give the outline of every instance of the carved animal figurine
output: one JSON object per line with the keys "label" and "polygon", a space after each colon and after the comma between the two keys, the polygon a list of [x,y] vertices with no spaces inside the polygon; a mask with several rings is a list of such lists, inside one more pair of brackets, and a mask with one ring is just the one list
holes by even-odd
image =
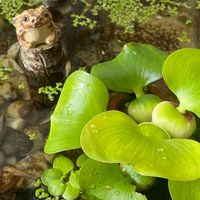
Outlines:
{"label": "carved animal figurine", "polygon": [[25,10],[14,18],[14,25],[16,28],[16,32],[17,36],[20,46],[20,50],[18,58],[19,63],[24,72],[28,82],[31,99],[36,103],[48,107],[54,104],[56,101],[52,102],[49,100],[46,94],[38,94],[39,87],[50,86],[55,86],[57,82],[63,82],[66,78],[66,72],[65,68],[67,61],[67,55],[65,50],[62,45],[61,38],[61,33],[59,29],[52,20],[52,16],[49,10],[43,6],[37,7],[39,8]]}
{"label": "carved animal figurine", "polygon": [[60,31],[56,26],[52,20],[52,16],[49,10],[44,7],[45,6],[40,6],[39,8],[26,10],[14,18],[13,24],[16,28],[16,32],[17,34],[18,40],[21,46],[27,48],[33,48],[43,43],[49,44],[53,44],[59,40],[60,36]]}

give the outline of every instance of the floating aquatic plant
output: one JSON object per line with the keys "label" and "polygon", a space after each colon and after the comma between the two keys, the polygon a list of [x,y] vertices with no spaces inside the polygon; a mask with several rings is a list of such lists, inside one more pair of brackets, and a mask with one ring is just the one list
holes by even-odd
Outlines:
{"label": "floating aquatic plant", "polygon": [[[81,190],[85,199],[118,199],[127,199],[131,198],[138,199],[146,199],[146,197],[134,191],[136,187],[141,189],[145,189],[149,183],[153,184],[155,177],[159,177],[169,179],[169,188],[173,200],[178,200],[178,194],[187,199],[192,198],[199,200],[197,196],[192,194],[197,190],[196,186],[192,189],[194,184],[198,185],[198,181],[200,177],[200,146],[199,142],[189,139],[181,139],[191,136],[196,127],[195,117],[191,114],[193,113],[200,117],[200,83],[196,74],[200,74],[200,50],[188,48],[177,51],[169,55],[150,45],[130,43],[125,46],[120,54],[113,60],[95,65],[92,69],[91,74],[79,70],[70,75],[65,84],[57,106],[52,116],[50,136],[45,147],[45,153],[53,153],[82,147],[83,150],[90,159],[83,155],[77,160],[77,166],[80,166],[80,171],[71,169],[69,181],[63,192],[63,198],[75,198]],[[122,112],[114,110],[110,111],[106,111],[108,102],[108,93],[106,85],[108,89],[119,92],[132,93],[136,93],[136,98],[129,104],[128,111],[129,116]],[[152,94],[145,94],[143,88],[149,84],[163,77],[166,84],[169,88],[177,97],[179,103],[164,101]],[[145,187],[140,183],[142,179],[145,183]],[[135,122],[146,121],[139,124]],[[128,189],[132,187],[131,193]],[[93,173],[98,172],[93,177]],[[132,169],[126,168],[128,166]]]}
{"label": "floating aquatic plant", "polygon": [[162,77],[162,66],[167,56],[167,54],[159,49],[151,45],[146,44],[128,43],[124,47],[120,53],[117,57],[110,61],[104,62],[93,66],[91,72],[92,74],[102,80],[109,89],[115,91],[120,92],[135,93],[136,99],[132,101],[128,107],[128,111],[129,115],[133,117],[137,122],[151,121],[152,111],[156,104],[157,104],[161,101],[159,97],[151,94],[146,95],[144,92],[144,87]]}

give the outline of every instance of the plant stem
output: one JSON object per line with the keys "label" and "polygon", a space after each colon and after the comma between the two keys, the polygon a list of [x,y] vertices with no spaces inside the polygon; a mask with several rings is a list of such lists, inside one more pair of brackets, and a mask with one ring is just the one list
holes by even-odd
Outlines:
{"label": "plant stem", "polygon": [[181,103],[176,109],[182,114],[185,114],[186,113],[186,109],[183,107],[182,107]]}
{"label": "plant stem", "polygon": [[136,98],[140,97],[140,96],[145,94],[143,90],[143,88],[135,88],[134,90],[136,97]]}

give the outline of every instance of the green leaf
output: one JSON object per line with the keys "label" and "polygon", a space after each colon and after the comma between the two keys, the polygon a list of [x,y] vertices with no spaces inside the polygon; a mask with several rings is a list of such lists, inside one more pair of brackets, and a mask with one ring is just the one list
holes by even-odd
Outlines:
{"label": "green leaf", "polygon": [[63,156],[59,156],[55,158],[53,162],[53,167],[57,169],[58,169],[64,173],[62,174],[67,174],[69,172],[74,168],[74,164],[73,163],[69,158]]}
{"label": "green leaf", "polygon": [[72,171],[69,178],[69,183],[70,183],[72,187],[79,189],[80,189],[79,180],[79,170],[75,170],[77,171]]}
{"label": "green leaf", "polygon": [[121,164],[120,166],[124,174],[128,177],[132,184],[136,185],[137,191],[141,191],[146,190],[150,188],[155,183],[156,179],[155,177],[147,176],[143,176],[135,171],[132,165],[127,165],[127,164],[125,165]]}
{"label": "green leaf", "polygon": [[200,200],[200,179],[196,179],[198,180],[184,182],[176,181],[169,181],[168,186],[169,184],[169,189],[172,199],[173,200]]}
{"label": "green leaf", "polygon": [[74,200],[78,198],[80,191],[81,190],[73,187],[72,186],[69,182],[66,184],[66,188],[63,194],[63,198],[67,200]]}
{"label": "green leaf", "polygon": [[61,171],[57,169],[51,168],[52,169],[48,169],[43,172],[41,176],[42,183],[47,186],[54,180],[60,179],[62,176],[63,175]]}
{"label": "green leaf", "polygon": [[66,81],[63,88],[62,92],[57,105],[53,114],[51,117],[51,125],[50,134],[45,147],[45,153],[50,154],[72,149],[80,148],[80,134],[84,126],[91,118],[97,114],[106,110],[108,101],[108,92],[106,88],[102,82],[88,73],[78,70],[70,75]]}
{"label": "green leaf", "polygon": [[82,167],[82,166],[84,163],[88,158],[84,153],[80,155],[77,159],[76,164],[78,167]]}
{"label": "green leaf", "polygon": [[143,88],[144,86],[161,78],[162,74],[162,66],[164,61],[167,56],[167,54],[153,46],[147,44],[127,43],[124,47],[119,55],[115,59],[95,65],[92,68],[91,73],[103,81],[109,89],[120,92],[126,92],[130,93],[134,92],[139,95],[139,94],[143,93]]}
{"label": "green leaf", "polygon": [[93,159],[100,161],[112,163],[118,163],[131,164],[136,171],[142,175],[160,177],[173,180],[193,180],[200,177],[200,144],[195,141],[187,139],[170,139],[167,133],[162,129],[150,123],[142,123],[139,125],[127,115],[118,111],[107,111],[109,112],[104,112],[97,115],[87,123],[82,132],[81,137],[81,145],[86,155]]}
{"label": "green leaf", "polygon": [[79,177],[80,185],[81,189],[86,196],[91,196],[92,198],[91,199],[112,200],[120,200],[124,199],[129,200],[146,200],[146,197],[140,194],[135,192],[135,187],[129,183],[129,182],[123,175],[120,169],[118,164],[108,164],[99,162],[89,159],[85,162],[85,163],[80,170]]}
{"label": "green leaf", "polygon": [[63,194],[65,190],[65,186],[66,187],[64,183],[60,180],[53,180],[53,181],[49,183],[48,188],[49,193],[53,196],[59,196]]}
{"label": "green leaf", "polygon": [[164,63],[163,68],[163,77],[166,83],[169,88],[178,98],[180,102],[179,108],[177,108],[181,111],[188,110],[196,114],[200,117],[200,82],[198,76],[199,73],[200,75],[200,51],[199,49],[189,48],[183,48],[185,49],[178,50],[168,56]]}

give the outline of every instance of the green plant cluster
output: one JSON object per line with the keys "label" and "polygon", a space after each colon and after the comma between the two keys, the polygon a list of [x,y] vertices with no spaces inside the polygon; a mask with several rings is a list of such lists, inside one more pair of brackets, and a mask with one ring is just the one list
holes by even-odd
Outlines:
{"label": "green plant cluster", "polygon": [[39,178],[35,183],[35,196],[39,199],[53,200],[57,199],[62,200],[60,199],[72,200],[76,199],[79,197],[80,193],[79,178],[79,174],[80,168],[87,158],[88,157],[83,154],[78,157],[78,158],[75,165],[69,158],[68,158],[62,155],[58,156],[54,159],[52,168],[50,168],[43,172],[43,173],[40,180]]}
{"label": "green plant cluster", "polygon": [[[124,199],[120,197],[120,190],[124,190],[127,194],[126,200],[130,200],[134,199],[138,196],[138,200],[146,200],[146,197],[135,191],[137,186],[137,189],[145,189],[151,187],[155,181],[155,177],[145,177],[136,173],[132,167],[127,165],[120,166],[117,164],[111,164],[102,163],[89,159],[85,154],[81,154],[77,159],[75,164],[71,160],[63,155],[57,155],[53,162],[53,166],[43,172],[40,179],[36,180],[35,185],[35,196],[39,199],[54,200],[58,200],[93,199],[96,195],[104,197],[101,199],[108,199],[111,193],[115,192],[119,189],[119,199]],[[122,188],[120,188],[120,184],[124,184]]]}
{"label": "green plant cluster", "polygon": [[[79,173],[80,190],[91,199],[111,200],[122,199],[130,199],[146,200],[145,196],[137,192],[136,187],[148,188],[147,184],[155,182],[156,177],[169,180],[170,193],[173,200],[185,200],[191,199],[199,200],[198,190],[200,183],[200,142],[193,136],[197,126],[196,119],[200,119],[200,83],[197,75],[200,71],[200,50],[193,48],[184,48],[168,54],[151,45],[145,44],[127,43],[117,57],[112,60],[94,65],[89,73],[79,70],[72,73],[65,82],[60,98],[51,119],[51,130],[44,151],[48,154],[52,154],[80,148],[84,151],[90,161],[83,165]],[[128,110],[120,111],[116,109],[108,110],[109,100],[108,90],[118,93],[134,93],[135,97],[128,105]],[[162,86],[157,94],[150,94],[144,88],[163,78],[169,92],[174,93],[174,98],[169,101],[162,96]],[[134,185],[124,179],[126,175],[146,182],[145,187],[134,180]],[[155,178],[146,180],[146,176]]]}
{"label": "green plant cluster", "polygon": [[[163,12],[167,13],[171,15],[177,15],[180,7],[184,7],[188,8],[190,7],[187,3],[187,1],[180,1],[162,0],[156,1],[158,0],[141,1],[143,0],[124,0],[120,1],[110,0],[98,0],[94,2],[89,0],[81,0],[85,5],[85,7],[83,11],[80,16],[78,15],[73,15],[75,22],[76,26],[78,24],[82,26],[82,24],[87,25],[87,23],[78,23],[79,19],[83,19],[87,18],[88,19],[85,15],[90,12],[95,16],[101,11],[106,11],[111,20],[111,22],[123,28],[124,28],[125,32],[129,32],[130,33],[134,32],[134,29],[137,24],[145,23],[150,17],[154,16],[159,12]],[[96,24],[96,20],[89,20],[90,23],[88,23],[89,28],[91,28]]]}
{"label": "green plant cluster", "polygon": [[40,4],[44,1],[42,0],[1,0],[0,3],[0,16],[7,20],[11,23],[14,17],[18,14],[24,9],[39,5]]}
{"label": "green plant cluster", "polygon": [[48,95],[48,97],[50,101],[54,101],[55,95],[59,95],[62,90],[62,86],[63,84],[59,82],[57,82],[55,87],[51,86],[47,86],[39,88],[38,93],[40,94],[42,93]]}
{"label": "green plant cluster", "polygon": [[73,25],[74,27],[78,27],[78,25],[87,27],[91,29],[92,29],[96,26],[97,22],[97,21],[91,19],[83,15],[72,14],[71,16],[73,19]]}

